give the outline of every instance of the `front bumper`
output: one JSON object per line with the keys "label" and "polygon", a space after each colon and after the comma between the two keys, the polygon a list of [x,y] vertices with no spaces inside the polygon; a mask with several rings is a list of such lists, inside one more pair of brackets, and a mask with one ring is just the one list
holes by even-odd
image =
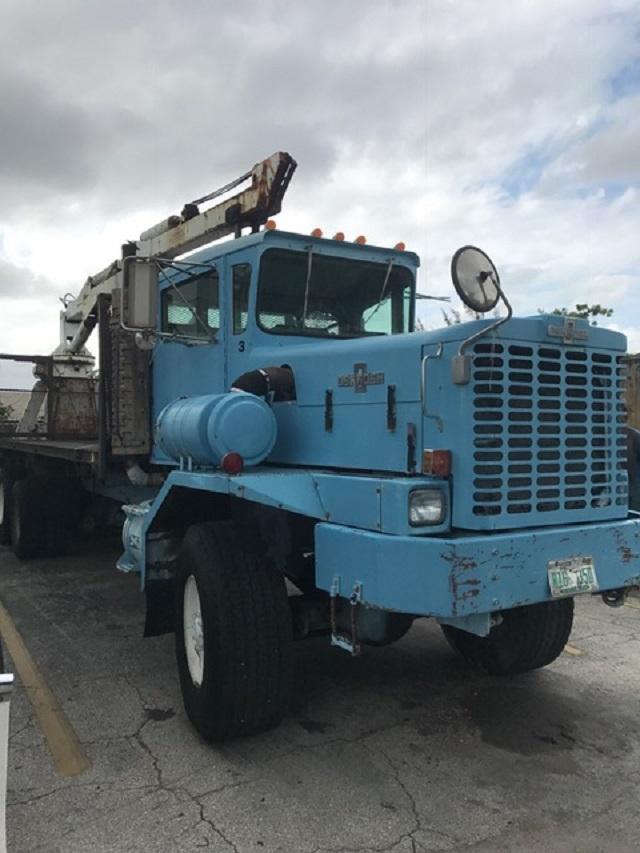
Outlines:
{"label": "front bumper", "polygon": [[550,600],[547,567],[548,561],[588,555],[593,558],[601,591],[640,585],[640,516],[633,513],[627,520],[477,535],[464,535],[446,538],[386,535],[323,522],[316,527],[316,583],[323,590],[346,597],[355,593],[358,601],[370,606],[418,615],[452,618],[472,616]]}

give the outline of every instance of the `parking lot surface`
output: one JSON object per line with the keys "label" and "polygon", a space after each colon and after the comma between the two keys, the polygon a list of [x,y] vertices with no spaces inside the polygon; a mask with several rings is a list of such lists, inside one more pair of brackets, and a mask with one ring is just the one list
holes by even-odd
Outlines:
{"label": "parking lot surface", "polygon": [[8,827],[10,850],[20,853],[104,853],[111,851],[179,853],[202,850],[241,853],[383,851],[410,853],[421,851],[630,853],[640,849],[639,651],[640,598],[615,611],[592,599],[580,600],[570,647],[551,668],[502,681],[471,672],[451,653],[436,624],[422,620],[396,646],[367,650],[355,660],[319,639],[298,643],[294,702],[282,727],[258,737],[211,746],[199,740],[184,715],[175,671],[172,636],[142,640],[143,602],[135,578],[116,572],[117,541],[83,544],[72,557],[20,564],[7,549],[0,550],[0,598],[38,667],[66,715],[90,766],[76,776],[61,776],[21,679],[13,697],[9,768]]}

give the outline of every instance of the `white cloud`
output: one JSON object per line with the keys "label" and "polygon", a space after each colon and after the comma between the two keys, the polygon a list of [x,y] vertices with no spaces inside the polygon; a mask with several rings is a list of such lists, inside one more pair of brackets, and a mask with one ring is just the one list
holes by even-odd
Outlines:
{"label": "white cloud", "polygon": [[[71,292],[118,254],[120,244],[202,192],[223,183],[275,149],[289,150],[300,162],[280,219],[281,228],[365,233],[371,242],[392,245],[400,239],[422,256],[421,291],[450,294],[449,257],[461,243],[481,244],[493,257],[519,314],[587,301],[609,305],[637,348],[640,314],[634,294],[640,283],[639,127],[639,93],[615,93],[611,81],[638,56],[639,11],[634,0],[487,1],[479,14],[477,0],[390,0],[378,3],[289,3],[282,0],[237,4],[197,1],[186,10],[177,0],[87,4],[78,0],[5,0],[0,45],[0,91],[7,95],[0,146],[0,231],[5,261],[27,270],[33,282]],[[18,312],[0,293],[2,349],[55,346],[58,307],[26,295]],[[439,320],[438,306],[420,304],[427,326]]]}

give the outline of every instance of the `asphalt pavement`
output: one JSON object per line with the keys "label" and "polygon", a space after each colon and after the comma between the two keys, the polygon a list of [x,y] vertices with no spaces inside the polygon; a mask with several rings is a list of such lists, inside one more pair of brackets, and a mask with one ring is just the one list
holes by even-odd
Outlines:
{"label": "asphalt pavement", "polygon": [[7,821],[10,853],[192,853],[315,853],[459,851],[478,853],[632,853],[640,849],[639,652],[640,598],[615,611],[594,598],[580,599],[569,649],[548,669],[505,681],[471,672],[449,649],[437,625],[421,619],[399,643],[352,658],[319,638],[298,643],[293,707],[279,729],[257,737],[212,746],[202,742],[189,725],[182,706],[174,662],[173,637],[142,639],[143,605],[136,578],[116,572],[117,541],[83,542],[72,557],[19,563],[7,549],[0,549],[0,598],[49,690],[58,702],[88,766],[76,775],[63,775],[46,738],[46,716],[33,711],[45,688],[18,683],[12,700]]}

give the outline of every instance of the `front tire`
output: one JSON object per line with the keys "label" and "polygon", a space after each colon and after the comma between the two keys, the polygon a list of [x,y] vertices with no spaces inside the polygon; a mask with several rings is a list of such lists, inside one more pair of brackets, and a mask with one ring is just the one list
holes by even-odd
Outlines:
{"label": "front tire", "polygon": [[572,627],[574,608],[573,598],[567,598],[517,608],[502,612],[502,622],[491,629],[489,636],[481,637],[447,625],[442,625],[443,632],[448,642],[468,663],[493,675],[514,675],[547,666],[559,656],[568,641]]}
{"label": "front tire", "polygon": [[275,727],[287,712],[292,658],[292,633],[290,612],[284,578],[269,565],[251,532],[232,521],[220,521],[192,526],[186,533],[181,550],[176,577],[176,657],[185,710],[193,725],[207,741],[254,734]]}

